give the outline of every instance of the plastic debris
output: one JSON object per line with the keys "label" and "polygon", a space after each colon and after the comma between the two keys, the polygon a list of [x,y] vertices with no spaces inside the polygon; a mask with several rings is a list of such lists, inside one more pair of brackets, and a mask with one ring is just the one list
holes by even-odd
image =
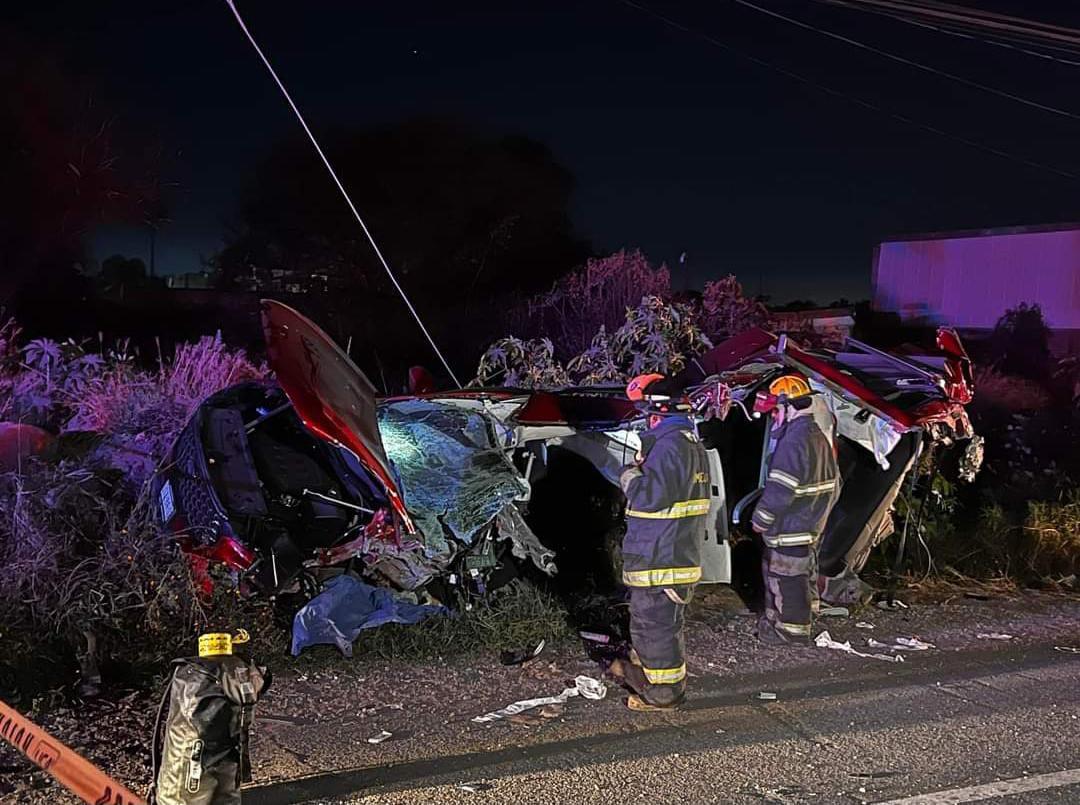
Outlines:
{"label": "plastic debris", "polygon": [[904,662],[903,656],[899,654],[892,655],[864,653],[854,649],[848,640],[842,643],[833,639],[828,631],[822,631],[815,639],[815,645],[820,648],[842,651],[860,657],[877,659],[890,662]]}
{"label": "plastic debris", "polygon": [[820,617],[849,617],[850,613],[849,609],[847,607],[837,606],[821,607],[817,615]]}
{"label": "plastic debris", "polygon": [[592,700],[602,700],[606,695],[607,689],[603,682],[587,676],[578,676],[575,680],[575,686],[566,688],[559,695],[518,701],[504,708],[472,718],[473,723],[488,723],[513,716],[531,709],[548,705],[563,704],[571,698],[579,696]]}
{"label": "plastic debris", "polygon": [[367,742],[371,744],[379,744],[387,740],[392,737],[392,733],[382,730],[377,734],[368,738]]}
{"label": "plastic debris", "polygon": [[492,789],[494,786],[488,783],[480,783],[470,783],[460,784],[456,787],[460,790],[470,793],[475,793]]}
{"label": "plastic debris", "polygon": [[936,648],[934,644],[922,641],[914,637],[897,637],[891,644],[878,641],[872,638],[868,639],[867,644],[870,648],[883,649],[893,651],[923,651]]}
{"label": "plastic debris", "polygon": [[1004,633],[993,632],[985,633],[981,632],[975,635],[977,639],[986,640],[991,640],[1006,641],[1014,639],[1014,636]]}
{"label": "plastic debris", "polygon": [[511,666],[522,665],[539,656],[544,650],[546,641],[541,640],[536,646],[530,649],[507,650],[500,653],[500,661],[503,666]]}
{"label": "plastic debris", "polygon": [[763,691],[758,693],[757,698],[763,701],[773,701],[777,700],[777,694],[773,692],[767,692]]}
{"label": "plastic debris", "polygon": [[873,630],[875,628],[874,624],[869,622],[864,621],[856,622],[855,627],[859,629],[869,630]]}
{"label": "plastic debris", "polygon": [[1076,654],[1080,655],[1080,647],[1064,646],[1055,646],[1053,650],[1064,653]]}
{"label": "plastic debris", "polygon": [[606,645],[610,643],[612,638],[609,635],[595,632],[583,631],[579,631],[579,636],[583,639],[587,641]]}
{"label": "plastic debris", "polygon": [[910,609],[908,605],[899,599],[884,599],[876,602],[876,607],[881,610],[887,611],[902,610]]}

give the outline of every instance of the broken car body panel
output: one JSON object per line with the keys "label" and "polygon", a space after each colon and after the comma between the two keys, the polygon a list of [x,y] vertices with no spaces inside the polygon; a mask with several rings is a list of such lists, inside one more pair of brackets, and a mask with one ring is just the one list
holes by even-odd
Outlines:
{"label": "broken car body panel", "polygon": [[386,491],[389,501],[409,532],[415,534],[415,527],[393,478],[378,427],[375,388],[364,374],[323,330],[292,308],[271,300],[262,300],[262,323],[271,368],[307,428],[322,438],[349,449],[375,477]]}

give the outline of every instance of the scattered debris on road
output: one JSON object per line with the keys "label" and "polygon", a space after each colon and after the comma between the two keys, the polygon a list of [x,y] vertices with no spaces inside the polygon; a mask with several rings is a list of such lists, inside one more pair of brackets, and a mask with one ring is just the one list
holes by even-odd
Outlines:
{"label": "scattered debris on road", "polygon": [[1055,646],[1054,650],[1060,652],[1080,655],[1080,647],[1062,646]]}
{"label": "scattered debris on road", "polygon": [[991,640],[1006,641],[1014,639],[1014,636],[1009,634],[994,632],[984,633],[986,632],[981,632],[976,634],[976,638],[982,640]]}
{"label": "scattered debris on road", "polygon": [[777,698],[777,694],[772,692],[763,692],[758,693],[757,699],[765,701],[775,701]]}
{"label": "scattered debris on road", "polygon": [[873,630],[875,628],[874,624],[869,622],[864,621],[856,622],[855,627],[859,629],[869,630]]}
{"label": "scattered debris on road", "polygon": [[852,647],[849,641],[841,642],[834,640],[828,631],[822,631],[815,639],[815,645],[820,648],[842,651],[860,657],[878,659],[891,662],[904,662],[903,656],[898,654],[894,655],[864,653],[857,650]]}
{"label": "scattered debris on road", "polygon": [[832,606],[828,607],[823,607],[819,610],[818,615],[820,617],[829,617],[844,618],[849,617],[850,613],[849,609],[847,607],[839,606]]}
{"label": "scattered debris on road", "polygon": [[587,676],[578,676],[575,680],[575,686],[564,689],[559,695],[517,701],[507,707],[472,718],[473,723],[489,723],[502,719],[506,719],[532,709],[549,705],[562,705],[571,698],[579,696],[592,700],[600,700],[606,697],[607,689],[603,682]]}
{"label": "scattered debris on road", "polygon": [[368,738],[367,742],[371,744],[379,744],[393,737],[392,733],[382,730],[377,734]]}
{"label": "scattered debris on road", "polygon": [[461,784],[457,786],[458,789],[469,793],[475,793],[492,789],[494,786],[488,783],[482,783],[478,782],[476,783],[471,783]]}
{"label": "scattered debris on road", "polygon": [[937,647],[933,644],[925,642],[915,637],[896,637],[893,643],[885,643],[871,638],[867,640],[867,645],[871,648],[883,649],[893,651],[923,651],[935,648]]}
{"label": "scattered debris on road", "polygon": [[908,605],[899,599],[884,599],[877,602],[876,607],[881,610],[887,611],[902,610],[906,610],[910,608]]}

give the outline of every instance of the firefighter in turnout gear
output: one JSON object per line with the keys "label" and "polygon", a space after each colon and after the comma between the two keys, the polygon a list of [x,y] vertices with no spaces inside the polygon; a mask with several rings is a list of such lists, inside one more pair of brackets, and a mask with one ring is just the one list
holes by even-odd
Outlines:
{"label": "firefighter in turnout gear", "polygon": [[752,525],[764,541],[763,568],[765,587],[765,612],[759,622],[758,636],[763,642],[777,644],[808,642],[818,603],[816,556],[816,545],[840,492],[840,475],[833,445],[815,421],[812,411],[811,389],[807,380],[799,375],[785,374],[772,382],[767,393],[759,393],[753,410],[772,415],[771,438],[775,439],[775,447],[768,462],[765,487],[752,517]]}
{"label": "firefighter in turnout gear", "polygon": [[630,661],[616,661],[610,670],[635,692],[628,700],[629,708],[643,711],[677,706],[684,697],[686,673],[683,627],[685,610],[695,585],[701,579],[700,554],[709,508],[709,472],[706,452],[689,417],[689,404],[656,391],[660,375],[643,375],[631,381],[626,392],[649,416],[649,430],[642,438],[642,449],[635,463],[624,468],[619,482],[627,498],[627,530],[623,544],[623,581],[630,591],[630,622],[633,650]]}

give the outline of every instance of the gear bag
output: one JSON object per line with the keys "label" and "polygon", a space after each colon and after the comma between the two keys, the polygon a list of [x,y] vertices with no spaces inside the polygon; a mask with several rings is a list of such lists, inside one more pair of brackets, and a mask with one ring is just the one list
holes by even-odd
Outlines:
{"label": "gear bag", "polygon": [[159,805],[240,805],[240,784],[251,780],[248,741],[255,705],[269,685],[270,678],[266,669],[236,656],[216,656],[175,660],[171,684],[162,703],[159,720],[168,706],[163,748],[155,768],[156,787],[151,801]]}

